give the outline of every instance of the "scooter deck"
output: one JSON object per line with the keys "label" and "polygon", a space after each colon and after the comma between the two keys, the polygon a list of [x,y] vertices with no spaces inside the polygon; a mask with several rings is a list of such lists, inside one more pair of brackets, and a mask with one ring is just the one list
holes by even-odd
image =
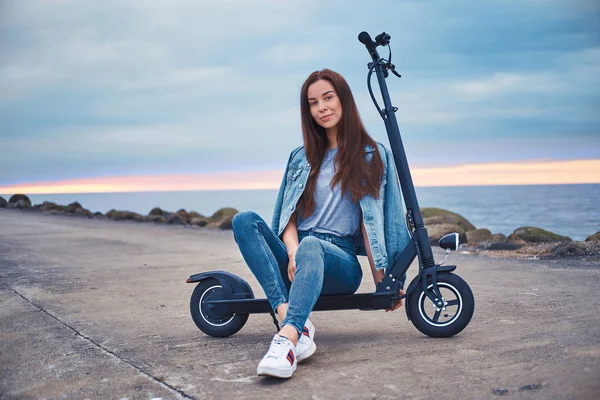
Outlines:
{"label": "scooter deck", "polygon": [[[355,309],[372,310],[390,308],[397,299],[405,297],[389,292],[373,293],[367,293],[347,295],[327,295],[319,297],[312,311],[346,310]],[[232,314],[271,313],[272,309],[267,299],[249,299],[244,299],[209,300],[206,304],[213,312],[223,314]]]}

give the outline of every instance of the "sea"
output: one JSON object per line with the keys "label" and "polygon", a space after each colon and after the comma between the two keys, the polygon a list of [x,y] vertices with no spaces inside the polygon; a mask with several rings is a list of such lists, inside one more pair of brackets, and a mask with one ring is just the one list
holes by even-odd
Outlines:
{"label": "sea", "polygon": [[[417,187],[416,191],[420,207],[435,207],[445,209],[460,214],[478,228],[487,228],[494,233],[511,234],[516,228],[524,226],[535,226],[577,240],[582,240],[600,230],[600,184],[579,184],[573,185],[466,186],[462,187]],[[36,204],[48,201],[65,205],[75,201],[93,212],[98,211],[105,213],[111,209],[131,211],[146,215],[154,206],[172,212],[183,209],[209,216],[221,207],[233,207],[240,211],[254,210],[270,225],[277,194],[277,190],[231,190],[229,191],[193,191],[57,194],[41,194],[29,195],[32,203]],[[8,200],[9,194],[1,196]]]}

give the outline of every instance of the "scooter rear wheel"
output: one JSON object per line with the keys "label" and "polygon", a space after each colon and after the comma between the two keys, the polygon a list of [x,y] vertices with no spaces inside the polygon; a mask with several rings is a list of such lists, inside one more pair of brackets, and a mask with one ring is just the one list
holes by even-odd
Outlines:
{"label": "scooter rear wheel", "polygon": [[190,309],[193,321],[200,330],[208,335],[215,337],[227,337],[232,335],[239,331],[245,324],[248,318],[248,314],[221,314],[215,312],[208,307],[207,301],[212,300],[225,300],[229,297],[217,279],[205,279],[198,283],[192,294],[190,302]]}
{"label": "scooter rear wheel", "polygon": [[[419,281],[407,299],[411,321],[416,328],[425,335],[432,337],[449,337],[457,334],[463,330],[471,320],[474,310],[474,297],[468,284],[460,276],[450,273],[439,273],[437,277],[437,283],[444,303],[443,307],[437,307],[426,295],[421,281]],[[429,282],[429,290],[433,285]]]}

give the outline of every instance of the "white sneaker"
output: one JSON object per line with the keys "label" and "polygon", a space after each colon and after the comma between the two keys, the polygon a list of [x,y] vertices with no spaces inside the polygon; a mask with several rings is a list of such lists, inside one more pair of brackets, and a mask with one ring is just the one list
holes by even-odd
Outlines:
{"label": "white sneaker", "polygon": [[310,320],[307,319],[302,333],[299,338],[297,345],[297,362],[300,362],[308,358],[313,355],[316,350],[316,345],[314,341],[315,327]]}
{"label": "white sneaker", "polygon": [[297,366],[296,353],[296,348],[290,340],[283,336],[275,334],[272,340],[269,350],[260,362],[257,369],[257,375],[264,376],[271,376],[281,378],[287,378],[291,377]]}

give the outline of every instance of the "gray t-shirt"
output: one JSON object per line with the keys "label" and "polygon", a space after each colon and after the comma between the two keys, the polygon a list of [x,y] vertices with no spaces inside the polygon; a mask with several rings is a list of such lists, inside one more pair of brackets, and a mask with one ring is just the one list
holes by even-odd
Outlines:
{"label": "gray t-shirt", "polygon": [[334,148],[326,151],[317,180],[315,194],[315,208],[313,214],[306,219],[298,215],[297,225],[297,229],[302,231],[313,230],[317,232],[334,234],[338,236],[354,236],[359,227],[361,212],[359,203],[352,203],[351,199],[351,195],[348,191],[342,196],[339,182],[332,191],[330,184],[335,172],[334,157],[338,149]]}

